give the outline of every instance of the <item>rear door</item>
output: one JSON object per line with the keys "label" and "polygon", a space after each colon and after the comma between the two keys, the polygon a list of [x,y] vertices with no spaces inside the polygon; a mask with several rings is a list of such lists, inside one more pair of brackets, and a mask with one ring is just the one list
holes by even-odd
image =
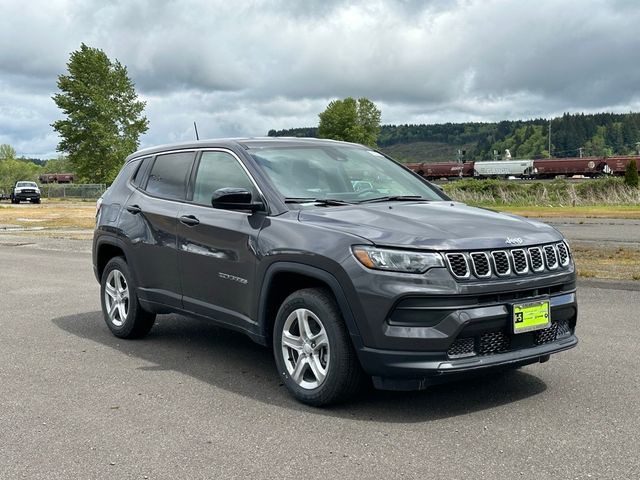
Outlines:
{"label": "rear door", "polygon": [[265,212],[253,213],[216,209],[211,206],[212,196],[215,190],[226,187],[238,187],[251,191],[254,199],[261,198],[258,188],[236,155],[225,149],[213,149],[202,152],[196,164],[192,178],[192,191],[188,194],[192,202],[183,204],[178,221],[178,249],[179,267],[183,293],[183,305],[185,309],[245,329],[250,329],[256,324],[250,317],[250,307],[254,290],[259,287],[254,283],[257,260],[255,247],[260,229],[265,219]]}
{"label": "rear door", "polygon": [[177,264],[177,219],[182,203],[186,199],[187,183],[192,167],[196,151],[182,151],[157,155],[153,161],[140,189],[135,189],[127,201],[121,215],[121,228],[128,236],[132,253],[131,258],[142,298],[148,301],[180,308],[182,295]]}

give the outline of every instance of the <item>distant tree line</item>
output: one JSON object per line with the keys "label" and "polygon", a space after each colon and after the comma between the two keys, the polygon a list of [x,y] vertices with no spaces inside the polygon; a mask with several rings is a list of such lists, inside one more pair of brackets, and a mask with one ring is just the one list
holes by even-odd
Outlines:
{"label": "distant tree line", "polygon": [[[460,148],[467,145],[466,158],[470,160],[483,160],[492,159],[496,150],[501,156],[505,149],[509,149],[514,158],[543,158],[549,156],[549,120],[540,118],[532,120],[518,121],[450,123],[426,125],[382,125],[377,140],[377,145],[382,148],[400,144],[408,144],[418,142],[429,142],[445,144]],[[623,155],[637,153],[640,136],[640,113],[615,114],[611,113],[585,114],[566,114],[551,121],[551,156],[558,157],[579,156],[581,148],[583,156],[600,156]],[[268,136],[285,136],[304,137],[317,136],[317,129],[312,127],[268,131]]]}
{"label": "distant tree line", "polygon": [[37,181],[40,174],[45,173],[66,173],[70,171],[71,166],[67,158],[61,156],[55,159],[44,160],[40,159],[22,157],[18,157],[14,148],[8,144],[2,144],[0,147],[0,187],[5,189],[20,180]]}

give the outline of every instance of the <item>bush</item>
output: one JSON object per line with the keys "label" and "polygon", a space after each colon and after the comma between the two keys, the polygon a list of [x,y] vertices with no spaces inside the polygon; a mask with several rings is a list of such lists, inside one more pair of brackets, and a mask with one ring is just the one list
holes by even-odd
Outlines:
{"label": "bush", "polygon": [[627,165],[625,172],[625,184],[631,187],[639,187],[639,178],[638,173],[637,164],[635,159],[632,159]]}
{"label": "bush", "polygon": [[602,204],[615,205],[640,205],[640,191],[636,188],[625,185],[623,178],[605,178],[584,181],[579,183],[569,182],[565,180],[559,180],[548,182],[535,181],[531,182],[496,180],[485,180],[469,179],[447,183],[443,187],[446,193],[457,201],[473,204],[506,204],[520,206],[543,206],[598,205]]}

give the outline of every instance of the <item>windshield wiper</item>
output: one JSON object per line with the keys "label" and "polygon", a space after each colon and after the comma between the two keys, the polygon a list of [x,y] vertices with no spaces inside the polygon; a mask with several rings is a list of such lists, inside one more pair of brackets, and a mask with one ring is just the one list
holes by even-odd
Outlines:
{"label": "windshield wiper", "polygon": [[303,197],[297,198],[292,197],[288,197],[283,200],[287,203],[301,204],[308,203],[314,203],[327,206],[331,206],[352,205],[352,203],[337,199],[326,198],[322,199],[315,198],[311,197],[307,198]]}
{"label": "windshield wiper", "polygon": [[362,200],[357,203],[371,203],[389,201],[430,201],[432,200],[416,195],[398,195],[394,196],[390,196],[378,197],[370,199]]}

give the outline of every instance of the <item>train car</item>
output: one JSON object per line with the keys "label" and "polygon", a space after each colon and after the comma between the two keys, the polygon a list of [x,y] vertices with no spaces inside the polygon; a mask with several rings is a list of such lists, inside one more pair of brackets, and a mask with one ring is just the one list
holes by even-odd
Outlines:
{"label": "train car", "polygon": [[504,160],[500,161],[485,161],[475,162],[473,173],[474,177],[481,178],[510,177],[525,178],[535,177],[537,172],[534,165],[534,160]]}
{"label": "train car", "polygon": [[40,182],[45,184],[52,183],[73,183],[74,179],[74,173],[49,173],[47,174],[41,174],[39,177]]}
{"label": "train car", "polygon": [[429,163],[411,164],[410,168],[417,173],[427,179],[432,180],[444,178],[449,179],[453,179],[463,177],[468,177],[472,175],[474,162],[467,162],[463,163],[459,162],[444,162],[442,163]]}
{"label": "train car", "polygon": [[631,160],[635,160],[638,171],[640,174],[640,157],[634,156],[620,156],[618,157],[608,157],[603,159],[606,164],[604,172],[609,174],[616,175],[624,175],[628,164]]}
{"label": "train car", "polygon": [[544,159],[534,160],[534,166],[537,171],[536,178],[553,178],[560,175],[570,176],[577,175],[582,175],[588,177],[596,177],[605,174],[606,166],[605,158],[591,157],[585,158],[574,158]]}

